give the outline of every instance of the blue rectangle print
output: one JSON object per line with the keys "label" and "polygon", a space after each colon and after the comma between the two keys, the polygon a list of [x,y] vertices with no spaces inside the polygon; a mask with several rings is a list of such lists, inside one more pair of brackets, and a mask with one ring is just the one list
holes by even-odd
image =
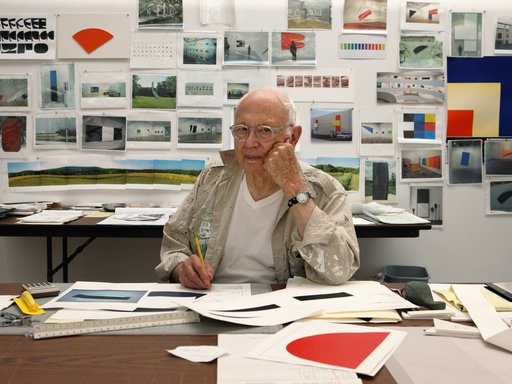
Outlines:
{"label": "blue rectangle print", "polygon": [[463,166],[469,166],[470,153],[465,151],[461,153],[460,165]]}

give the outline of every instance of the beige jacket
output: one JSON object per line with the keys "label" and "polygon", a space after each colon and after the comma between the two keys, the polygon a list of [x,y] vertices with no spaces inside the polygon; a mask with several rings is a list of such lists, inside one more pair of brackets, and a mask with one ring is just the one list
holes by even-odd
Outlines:
{"label": "beige jacket", "polygon": [[[352,276],[360,266],[359,249],[346,192],[339,182],[326,173],[301,162],[303,177],[317,206],[314,210],[305,228],[303,239],[300,238],[294,224],[292,215],[288,210],[287,200],[283,199],[279,210],[277,223],[272,236],[272,247],[278,283],[286,282],[289,277],[302,276],[316,282],[327,284],[341,284]],[[222,256],[229,226],[238,191],[244,172],[238,165],[234,151],[220,152],[222,161],[206,168],[199,176],[193,189],[164,227],[161,251],[161,263],[155,268],[159,281],[169,281],[172,270],[193,253],[197,253],[194,241],[194,233],[198,233],[205,260],[216,270]]]}

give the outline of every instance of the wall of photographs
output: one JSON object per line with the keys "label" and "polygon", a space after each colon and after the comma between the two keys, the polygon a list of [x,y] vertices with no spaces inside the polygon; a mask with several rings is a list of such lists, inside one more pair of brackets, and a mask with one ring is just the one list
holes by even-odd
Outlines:
{"label": "wall of photographs", "polygon": [[[509,78],[512,61],[512,5],[506,0],[483,3],[472,0],[370,0],[261,0],[255,3],[241,0],[131,0],[66,2],[55,0],[43,5],[35,0],[20,2],[6,0],[0,20],[0,171],[3,202],[54,200],[70,205],[93,202],[151,203],[163,206],[180,203],[207,162],[218,158],[218,151],[234,145],[228,131],[238,99],[252,89],[268,86],[278,87],[291,96],[297,104],[297,121],[304,127],[297,153],[302,160],[329,172],[343,184],[353,202],[373,202],[400,207],[431,221],[435,228],[416,239],[361,240],[363,263],[358,278],[372,277],[386,264],[425,265],[435,281],[482,281],[482,254],[488,259],[485,280],[506,280],[505,231],[512,214],[512,109],[508,108],[512,94]],[[9,250],[20,251],[15,241],[0,239]],[[86,278],[96,268],[85,264],[81,267]]]}

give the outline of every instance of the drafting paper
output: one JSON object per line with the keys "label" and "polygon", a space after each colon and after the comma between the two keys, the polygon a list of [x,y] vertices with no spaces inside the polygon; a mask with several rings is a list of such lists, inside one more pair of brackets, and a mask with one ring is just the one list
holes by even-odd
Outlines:
{"label": "drafting paper", "polygon": [[[57,45],[59,59],[125,59],[130,57],[130,22],[128,14],[103,13],[101,14],[62,14],[58,15],[57,22],[59,31]],[[112,35],[108,40],[104,36]],[[84,45],[92,42],[92,46]]]}
{"label": "drafting paper", "polygon": [[6,39],[2,38],[2,49],[0,52],[0,59],[28,60],[53,60],[56,56],[56,40],[57,36],[56,29],[56,18],[54,15],[38,14],[32,14],[27,11],[27,13],[16,15],[3,13],[0,19],[0,32],[3,37],[5,33],[10,38]]}
{"label": "drafting paper", "polygon": [[176,68],[177,58],[177,37],[176,33],[164,33],[158,32],[146,31],[143,33],[136,33],[132,34],[130,64],[130,68]]}
{"label": "drafting paper", "polygon": [[252,349],[246,356],[253,358],[303,365],[336,369],[343,369],[371,376],[376,374],[400,344],[406,336],[405,332],[372,327],[331,323],[323,321],[309,321],[307,322],[296,322],[289,325]]}

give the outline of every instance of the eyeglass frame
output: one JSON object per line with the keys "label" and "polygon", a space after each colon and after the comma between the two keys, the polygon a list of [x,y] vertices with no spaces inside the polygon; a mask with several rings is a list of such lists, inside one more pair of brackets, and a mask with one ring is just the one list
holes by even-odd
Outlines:
{"label": "eyeglass frame", "polygon": [[[259,141],[268,141],[274,138],[276,133],[294,126],[294,124],[290,123],[288,123],[285,127],[279,128],[271,127],[267,125],[259,125],[255,128],[251,128],[243,124],[234,124],[229,127],[234,139],[237,141],[242,142],[246,141],[249,137],[251,132],[254,132],[255,136],[255,138]],[[248,133],[246,138],[244,139],[238,139],[235,135],[233,131],[234,127],[244,127],[248,129]],[[261,139],[259,138],[257,129],[262,127],[267,128],[269,128],[272,132],[272,136],[267,139]]]}

